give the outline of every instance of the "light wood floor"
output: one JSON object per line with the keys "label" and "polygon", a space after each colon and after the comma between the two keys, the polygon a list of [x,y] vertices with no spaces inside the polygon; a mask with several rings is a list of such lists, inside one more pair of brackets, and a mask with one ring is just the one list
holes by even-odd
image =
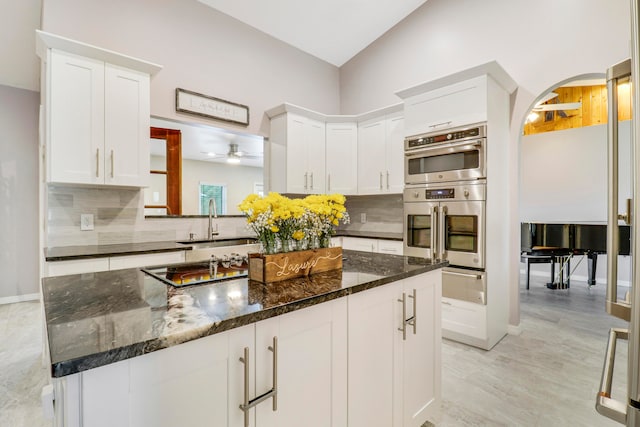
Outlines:
{"label": "light wood floor", "polygon": [[[543,286],[547,278],[533,276],[530,291],[524,289],[524,279],[520,288],[522,333],[518,336],[507,336],[489,352],[445,340],[443,344],[443,415],[436,427],[493,426],[620,426],[596,413],[594,405],[601,372],[608,331],[613,326],[624,327],[625,323],[607,315],[604,310],[604,286],[600,284],[590,289],[582,282],[573,281],[570,290],[552,291]],[[40,350],[41,346],[40,309],[37,301],[0,306],[0,426],[25,427],[52,426],[51,422],[42,419],[39,395],[47,373],[41,366]],[[613,397],[625,396],[626,345],[619,344]]]}

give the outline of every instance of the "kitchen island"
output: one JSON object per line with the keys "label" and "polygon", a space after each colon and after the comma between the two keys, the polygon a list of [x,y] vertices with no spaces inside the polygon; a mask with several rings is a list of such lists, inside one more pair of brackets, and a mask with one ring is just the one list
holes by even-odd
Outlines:
{"label": "kitchen island", "polygon": [[419,425],[437,415],[440,398],[440,325],[441,263],[416,258],[349,251],[344,251],[343,269],[267,285],[242,278],[183,288],[172,287],[137,269],[130,269],[56,277],[43,279],[44,308],[55,397],[56,426],[152,426],[331,425]]}

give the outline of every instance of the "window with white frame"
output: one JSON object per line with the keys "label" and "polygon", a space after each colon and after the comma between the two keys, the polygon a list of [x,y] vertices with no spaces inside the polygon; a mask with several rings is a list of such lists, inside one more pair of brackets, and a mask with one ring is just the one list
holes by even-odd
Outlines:
{"label": "window with white frame", "polygon": [[200,182],[199,185],[199,196],[200,215],[208,215],[209,211],[209,200],[212,199],[215,201],[217,213],[219,215],[224,215],[227,211],[227,188],[226,184],[219,184]]}

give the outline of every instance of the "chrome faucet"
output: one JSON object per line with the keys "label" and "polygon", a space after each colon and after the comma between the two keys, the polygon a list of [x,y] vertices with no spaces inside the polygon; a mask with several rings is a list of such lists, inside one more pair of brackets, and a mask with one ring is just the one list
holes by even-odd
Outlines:
{"label": "chrome faucet", "polygon": [[212,216],[217,219],[217,207],[214,199],[212,197],[209,201],[208,225],[208,238],[211,239],[219,234],[217,225],[216,223],[214,229],[213,224]]}

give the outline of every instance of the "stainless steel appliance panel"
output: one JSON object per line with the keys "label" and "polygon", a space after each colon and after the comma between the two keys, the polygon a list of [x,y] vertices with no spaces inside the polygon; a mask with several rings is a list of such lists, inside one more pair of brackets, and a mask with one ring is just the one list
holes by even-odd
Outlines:
{"label": "stainless steel appliance panel", "polygon": [[483,269],[485,265],[485,211],[486,185],[479,181],[447,185],[426,185],[406,187],[404,193],[404,255],[447,260],[455,266]]}
{"label": "stainless steel appliance panel", "polygon": [[486,126],[482,124],[463,128],[453,129],[444,134],[432,133],[405,138],[405,183],[409,185],[444,182],[461,181],[486,178]]}
{"label": "stainless steel appliance panel", "polygon": [[486,272],[448,267],[442,268],[442,296],[474,303],[486,305],[487,287]]}

